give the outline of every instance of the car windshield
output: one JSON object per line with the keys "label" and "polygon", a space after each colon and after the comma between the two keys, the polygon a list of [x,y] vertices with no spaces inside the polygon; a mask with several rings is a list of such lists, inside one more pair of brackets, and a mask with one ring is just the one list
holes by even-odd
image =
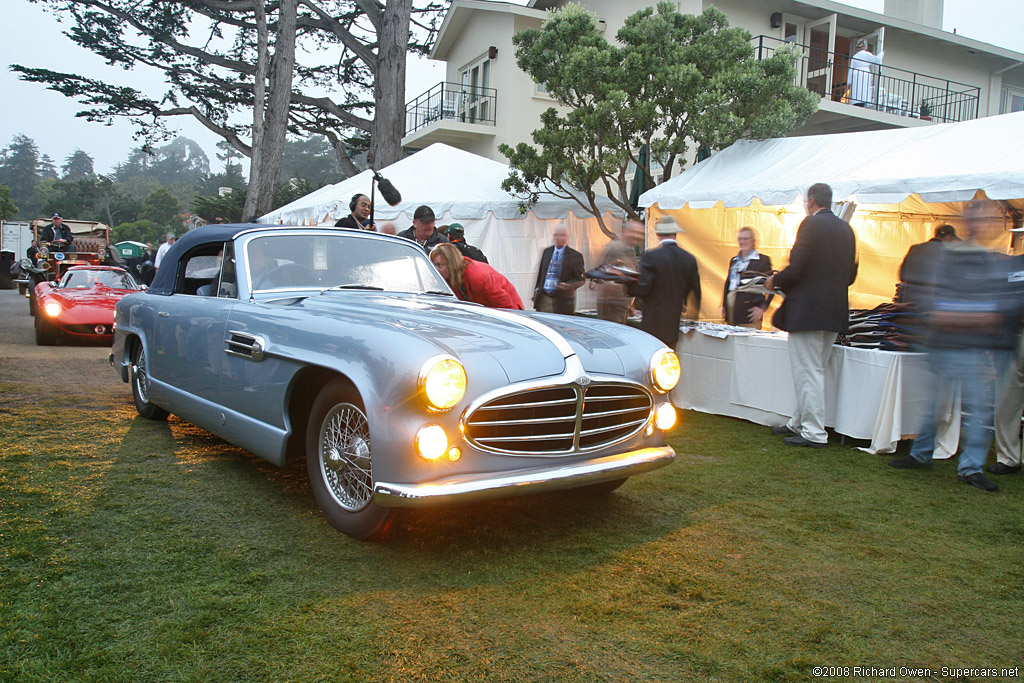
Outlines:
{"label": "car windshield", "polygon": [[129,273],[123,271],[109,270],[76,270],[67,272],[61,286],[65,288],[72,288],[79,289],[92,287],[99,284],[116,289],[138,289],[137,284]]}
{"label": "car windshield", "polygon": [[422,249],[412,242],[342,234],[308,234],[256,236],[246,244],[246,265],[252,291],[311,289],[360,289],[393,292],[450,292],[449,287],[432,266]]}

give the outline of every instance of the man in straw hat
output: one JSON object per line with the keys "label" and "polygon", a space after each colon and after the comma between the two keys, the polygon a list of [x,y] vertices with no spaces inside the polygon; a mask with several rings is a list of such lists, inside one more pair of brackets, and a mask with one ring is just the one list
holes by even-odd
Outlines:
{"label": "man in straw hat", "polygon": [[701,291],[698,267],[695,257],[678,246],[675,237],[681,230],[673,217],[665,215],[659,218],[654,231],[661,241],[659,246],[644,253],[640,260],[637,282],[629,285],[626,292],[643,300],[643,307],[641,329],[656,337],[674,350],[679,332],[679,322],[689,296],[693,294],[696,300],[696,310],[699,311]]}

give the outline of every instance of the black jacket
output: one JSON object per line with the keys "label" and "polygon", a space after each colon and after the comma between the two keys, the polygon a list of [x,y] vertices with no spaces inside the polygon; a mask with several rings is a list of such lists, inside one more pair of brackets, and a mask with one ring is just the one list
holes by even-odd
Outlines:
{"label": "black jacket", "polygon": [[825,331],[847,333],[849,323],[848,289],[857,276],[856,238],[849,224],[826,209],[804,219],[801,223],[786,268],[775,275],[774,286],[787,296],[773,318],[773,325],[785,331]]}
{"label": "black jacket", "polygon": [[452,242],[464,256],[479,262],[488,263],[487,259],[483,252],[478,248],[467,243],[463,240],[459,240]]}
{"label": "black jacket", "polygon": [[73,242],[73,235],[70,228],[66,225],[61,225],[59,229],[52,223],[45,227],[42,234],[42,240],[46,242],[52,242],[58,239],[65,239],[69,245]]}
{"label": "black jacket", "polygon": [[687,300],[692,293],[696,300],[696,310],[699,311],[701,290],[698,267],[695,257],[671,240],[658,247],[645,252],[641,257],[637,282],[627,286],[627,293],[641,298],[643,303],[641,329],[656,337],[674,350],[678,339],[680,318]]}
{"label": "black jacket", "polygon": [[[435,227],[433,234],[429,236],[425,243],[421,245],[428,254],[435,245],[442,243],[448,243],[449,241],[446,236],[437,231]],[[416,242],[414,226],[398,233],[398,236],[406,238]]]}
{"label": "black jacket", "polygon": [[[773,297],[751,292],[738,292],[735,296],[734,306],[732,312],[732,317],[726,320],[726,324],[749,324],[749,312],[755,307],[767,309]],[[772,267],[770,258],[764,254],[759,254],[758,258],[749,260],[746,271],[760,272],[765,275],[771,275]],[[731,259],[726,275],[723,291],[723,308],[727,308],[726,301],[729,291],[729,277],[731,273],[733,264],[739,257],[738,254]]]}

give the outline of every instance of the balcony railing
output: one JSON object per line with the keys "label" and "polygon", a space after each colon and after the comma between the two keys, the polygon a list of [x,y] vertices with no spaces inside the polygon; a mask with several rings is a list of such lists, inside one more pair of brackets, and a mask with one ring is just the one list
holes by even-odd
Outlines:
{"label": "balcony railing", "polygon": [[945,122],[963,121],[978,118],[980,88],[950,80],[883,65],[871,66],[871,72],[864,74],[868,85],[856,93],[851,92],[851,72],[864,69],[850,69],[852,57],[823,50],[817,47],[801,45],[762,35],[752,40],[758,60],[770,57],[781,45],[798,52],[799,58],[797,63],[798,83],[808,89],[834,101],[899,115]]}
{"label": "balcony railing", "polygon": [[448,82],[441,82],[407,104],[405,134],[408,135],[431,123],[442,120],[495,126],[496,89],[472,86]]}

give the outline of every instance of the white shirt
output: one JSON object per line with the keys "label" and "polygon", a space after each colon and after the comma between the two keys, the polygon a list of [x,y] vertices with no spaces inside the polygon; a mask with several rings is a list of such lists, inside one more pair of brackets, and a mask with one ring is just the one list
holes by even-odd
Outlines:
{"label": "white shirt", "polygon": [[154,260],[154,267],[159,268],[162,260],[167,251],[171,245],[165,241],[158,249],[156,256]]}

